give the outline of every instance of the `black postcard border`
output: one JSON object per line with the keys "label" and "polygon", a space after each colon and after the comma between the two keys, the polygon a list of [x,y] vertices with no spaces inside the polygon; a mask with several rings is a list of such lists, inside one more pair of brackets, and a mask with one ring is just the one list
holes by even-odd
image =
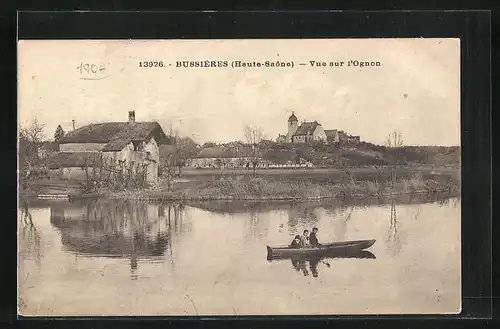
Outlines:
{"label": "black postcard border", "polygon": [[[181,12],[18,12],[18,39],[220,39],[253,38],[404,38],[414,37],[461,38],[461,113],[462,185],[462,314],[458,316],[405,316],[404,320],[398,316],[371,316],[333,317],[323,316],[307,317],[325,324],[353,326],[358,327],[363,324],[384,325],[382,320],[399,321],[411,321],[412,327],[430,326],[428,319],[459,319],[463,317],[487,319],[492,316],[492,249],[491,180],[492,176],[491,131],[491,101],[490,12],[485,10],[468,11],[347,11],[241,12]],[[110,318],[105,317],[90,321],[82,321],[77,325],[87,325],[97,328],[110,326],[112,319],[119,320],[121,326],[133,325],[137,321],[141,321],[141,325],[165,320],[169,323],[190,320],[186,325],[200,325],[199,321],[213,318],[186,317]],[[259,321],[273,319],[282,321],[273,325],[305,325],[290,321],[306,317],[217,317],[216,327],[229,320],[231,324],[242,319]],[[52,318],[27,319],[23,318],[16,319],[16,284],[12,284],[10,294],[9,318],[23,325],[37,325],[32,321],[48,320]],[[64,320],[50,323],[66,327],[69,323]],[[9,248],[17,248],[16,235]],[[17,284],[16,270],[11,274]],[[17,268],[16,256],[12,268]]]}

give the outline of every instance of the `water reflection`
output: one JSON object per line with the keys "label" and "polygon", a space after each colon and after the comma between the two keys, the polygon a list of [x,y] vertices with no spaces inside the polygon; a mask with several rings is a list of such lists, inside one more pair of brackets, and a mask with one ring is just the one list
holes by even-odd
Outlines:
{"label": "water reflection", "polygon": [[[205,202],[182,204],[161,204],[116,200],[90,200],[83,202],[54,202],[27,206],[22,203],[19,211],[19,298],[25,314],[50,315],[194,315],[233,314],[308,314],[355,313],[412,312],[448,311],[460,302],[460,199],[447,201],[396,198],[346,202],[332,201],[298,203],[282,202]],[[295,234],[318,226],[320,243],[344,241],[372,238],[380,241],[366,251],[356,254],[324,255],[305,258],[289,258],[268,262],[264,259],[265,246],[288,244]],[[284,306],[282,300],[292,301]]]}
{"label": "water reflection", "polygon": [[171,237],[178,234],[183,230],[182,223],[183,206],[178,204],[149,204],[127,200],[121,201],[100,199],[68,204],[55,204],[50,206],[50,223],[59,230],[62,244],[66,251],[71,252],[78,256],[90,257],[129,258],[132,278],[136,278],[136,273],[140,259],[155,259],[163,257],[167,249],[171,249]]}
{"label": "water reflection", "polygon": [[[304,276],[309,276],[310,272],[314,278],[319,276],[318,265],[321,264],[326,265],[328,269],[332,266],[328,260],[351,258],[362,259],[376,259],[376,256],[372,253],[365,250],[356,252],[337,254],[338,255],[332,254],[327,256],[321,257],[294,257],[290,258],[291,263],[293,269],[297,272],[302,272]],[[279,261],[284,259],[269,259],[269,261]]]}
{"label": "water reflection", "polygon": [[[340,215],[343,217],[337,221],[336,222],[336,226],[335,230],[336,234],[336,239],[339,240],[344,240],[347,230],[348,223],[352,216],[353,211],[355,207],[353,205],[350,207],[343,206],[339,209]],[[349,213],[345,214],[348,208],[349,209]]]}
{"label": "water reflection", "polygon": [[400,235],[398,231],[398,223],[396,207],[396,201],[392,199],[390,207],[390,223],[388,233],[388,237],[386,243],[387,247],[391,252],[394,256],[399,254],[401,252],[402,246]]}
{"label": "water reflection", "polygon": [[317,208],[314,204],[310,203],[291,203],[288,212],[288,223],[289,233],[292,234],[297,231],[297,227],[299,223],[303,223],[306,222],[310,225],[314,226],[319,220],[317,212]]}
{"label": "water reflection", "polygon": [[20,253],[23,255],[34,257],[36,261],[37,265],[40,265],[41,257],[41,236],[33,222],[32,215],[27,202],[22,202],[20,224],[19,234],[20,236],[20,245],[19,243]]}

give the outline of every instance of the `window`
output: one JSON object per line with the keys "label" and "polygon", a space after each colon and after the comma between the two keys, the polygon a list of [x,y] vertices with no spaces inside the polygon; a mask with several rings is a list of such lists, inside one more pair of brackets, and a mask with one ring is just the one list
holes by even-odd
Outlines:
{"label": "window", "polygon": [[134,149],[134,151],[142,151],[143,149],[143,143],[139,141],[134,141],[132,142]]}

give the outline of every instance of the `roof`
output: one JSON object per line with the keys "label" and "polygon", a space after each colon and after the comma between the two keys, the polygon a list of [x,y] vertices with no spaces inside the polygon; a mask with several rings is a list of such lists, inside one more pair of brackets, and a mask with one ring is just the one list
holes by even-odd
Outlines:
{"label": "roof", "polygon": [[229,150],[223,148],[217,147],[209,147],[207,148],[203,148],[198,155],[195,156],[195,158],[230,158],[237,157],[234,153]]}
{"label": "roof", "polygon": [[246,145],[243,142],[239,141],[232,141],[234,142],[230,142],[222,145],[225,147],[230,148],[238,148],[243,147]]}
{"label": "roof", "polygon": [[337,133],[337,129],[332,129],[334,130],[324,130],[327,137],[334,137]]}
{"label": "roof", "polygon": [[292,112],[292,113],[288,120],[290,122],[298,122],[298,120],[296,116],[295,117],[294,112]]}
{"label": "roof", "polygon": [[315,122],[304,122],[299,126],[294,135],[295,136],[309,135],[310,134],[312,135],[316,128],[316,127],[320,125],[318,122],[314,121]]}
{"label": "roof", "polygon": [[68,167],[81,167],[95,160],[99,153],[95,152],[59,152],[50,156],[47,160],[47,162],[49,169],[56,169]]}
{"label": "roof", "polygon": [[134,123],[122,122],[109,122],[107,123],[90,124],[69,132],[59,140],[59,144],[76,143],[108,143],[102,151],[120,151],[128,144],[133,141],[144,141],[154,136],[157,142],[161,143],[165,142],[167,138],[160,125],[156,122],[138,122]]}
{"label": "roof", "polygon": [[53,151],[58,151],[59,149],[59,144],[55,142],[54,142],[44,141],[46,142],[42,142],[39,148],[40,150]]}

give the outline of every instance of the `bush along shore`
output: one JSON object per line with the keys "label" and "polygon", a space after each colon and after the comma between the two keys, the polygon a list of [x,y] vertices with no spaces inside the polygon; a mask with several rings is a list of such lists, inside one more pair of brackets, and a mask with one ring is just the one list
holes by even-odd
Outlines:
{"label": "bush along shore", "polygon": [[394,181],[352,181],[348,183],[325,183],[310,182],[306,180],[267,180],[259,177],[255,177],[243,180],[231,179],[222,179],[205,182],[194,186],[179,187],[172,190],[165,189],[162,184],[147,189],[119,191],[103,191],[100,195],[111,198],[123,198],[155,201],[168,200],[295,200],[343,199],[376,197],[409,194],[446,194],[450,196],[460,196],[460,188],[459,181],[451,179],[441,180],[423,179],[419,176],[408,179],[402,179]]}

